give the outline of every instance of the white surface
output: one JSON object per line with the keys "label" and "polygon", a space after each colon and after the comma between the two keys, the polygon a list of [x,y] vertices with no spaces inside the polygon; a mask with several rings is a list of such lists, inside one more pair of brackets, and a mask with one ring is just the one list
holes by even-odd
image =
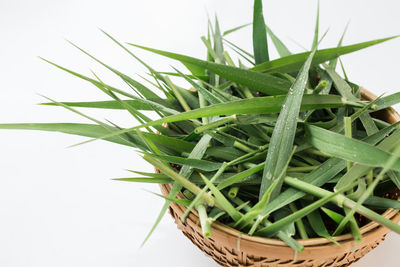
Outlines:
{"label": "white surface", "polygon": [[[139,250],[140,244],[160,209],[163,202],[141,189],[158,190],[157,186],[148,186],[110,181],[111,177],[129,176],[123,169],[139,169],[143,171],[152,171],[151,167],[140,159],[132,149],[103,142],[97,142],[71,149],[64,148],[83,140],[79,137],[54,133],[7,131],[0,131],[0,265],[9,267],[36,266],[97,266],[216,266],[177,231],[170,217],[166,217],[145,247]],[[251,1],[228,0],[210,1],[161,0],[153,1],[99,1],[1,0],[0,5],[0,61],[1,91],[0,122],[87,122],[76,115],[61,109],[33,105],[43,100],[38,93],[60,100],[72,101],[106,99],[92,86],[42,62],[35,56],[39,55],[89,75],[91,68],[106,81],[116,85],[123,85],[116,78],[65,42],[65,37],[129,74],[143,73],[143,68],[98,31],[97,26],[104,29],[122,41],[128,41],[200,57],[206,54],[199,37],[206,32],[206,8],[211,15],[217,11],[223,30],[251,21]],[[347,21],[352,19],[344,44],[359,42],[399,34],[400,22],[398,1],[321,1],[321,32],[330,26],[330,31],[323,43],[323,47],[335,46]],[[400,40],[395,40],[342,58],[350,79],[379,94],[396,92],[400,87],[398,83],[400,54],[399,50]],[[264,2],[267,22],[293,51],[301,51],[288,36],[307,47],[311,47],[316,5],[315,1],[281,1]],[[392,234],[384,244],[353,266],[395,266],[400,237]],[[158,70],[169,70],[170,63],[179,64],[136,50],[134,51]],[[126,126],[132,122],[128,115],[116,112],[107,113],[88,111],[100,118],[107,117]],[[251,30],[247,29],[229,37],[251,51]]]}

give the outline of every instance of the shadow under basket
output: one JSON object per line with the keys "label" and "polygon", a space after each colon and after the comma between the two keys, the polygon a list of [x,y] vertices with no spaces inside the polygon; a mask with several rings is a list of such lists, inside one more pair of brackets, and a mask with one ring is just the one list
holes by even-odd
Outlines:
{"label": "shadow under basket", "polygon": [[[298,240],[304,247],[304,251],[296,254],[293,249],[288,246],[283,242],[277,239],[266,238],[248,235],[230,227],[218,222],[212,223],[212,238],[203,238],[199,218],[195,211],[191,212],[183,224],[180,220],[181,216],[185,213],[185,208],[175,203],[171,203],[169,210],[179,229],[198,247],[222,266],[230,266],[281,267],[291,266],[304,267],[329,267],[348,266],[355,262],[375,248],[384,240],[386,235],[390,230],[382,226],[375,222],[371,222],[360,228],[363,239],[361,243],[356,245],[351,234],[347,234],[335,237],[341,246],[336,245],[324,238],[314,238]],[[396,122],[400,120],[399,114],[391,108],[384,110],[373,115],[390,123]],[[398,223],[399,217],[398,210],[388,209],[381,215]],[[365,89],[361,89],[362,98],[366,100],[371,100],[377,97]],[[163,195],[168,195],[172,186],[168,184],[160,184]],[[397,189],[390,197],[395,199],[399,199],[399,192]],[[179,193],[178,198],[184,198],[183,194]]]}

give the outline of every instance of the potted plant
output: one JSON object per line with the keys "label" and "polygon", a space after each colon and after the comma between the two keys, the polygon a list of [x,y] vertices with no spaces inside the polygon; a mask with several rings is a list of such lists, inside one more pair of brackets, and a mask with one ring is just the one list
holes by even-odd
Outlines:
{"label": "potted plant", "polygon": [[[400,101],[400,94],[376,97],[368,91],[340,76],[335,70],[339,56],[393,39],[392,37],[342,47],[343,35],[336,48],[318,49],[320,39],[317,20],[312,49],[308,52],[293,54],[264,23],[261,0],[254,0],[253,53],[249,53],[225,39],[227,35],[248,25],[222,32],[217,21],[209,27],[208,36],[201,38],[208,52],[205,60],[132,44],[124,45],[105,32],[108,37],[147,68],[152,78],[144,84],[109,66],[77,46],[76,47],[117,75],[133,89],[134,93],[124,91],[107,84],[97,77],[90,78],[46,60],[51,64],[92,84],[110,97],[111,101],[81,102],[59,102],[51,99],[46,105],[61,106],[91,120],[94,124],[1,124],[0,129],[19,129],[58,131],[93,138],[80,144],[101,139],[138,149],[145,159],[156,168],[154,173],[135,172],[139,177],[117,179],[124,181],[160,184],[165,202],[159,220],[169,209],[179,228],[200,248],[224,266],[346,266],[354,262],[378,245],[390,230],[400,233],[400,227],[397,223],[400,203],[397,199],[400,186],[400,144],[399,115],[390,107]],[[122,128],[111,122],[103,122],[78,111],[77,107],[126,110],[140,123],[130,128]],[[133,46],[182,62],[189,74],[174,68],[173,72],[158,72],[146,64],[130,50]],[[268,35],[281,57],[274,60],[269,59]],[[177,85],[176,79],[186,81],[190,90]],[[149,110],[160,117],[154,120],[145,115]],[[231,57],[233,51],[241,58],[237,64]]]}

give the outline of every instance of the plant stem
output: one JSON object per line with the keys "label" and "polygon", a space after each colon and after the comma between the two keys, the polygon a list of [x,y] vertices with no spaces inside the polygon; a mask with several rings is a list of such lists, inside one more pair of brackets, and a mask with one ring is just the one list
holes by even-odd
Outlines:
{"label": "plant stem", "polygon": [[[352,138],[352,121],[351,117],[344,117],[345,134],[346,137]],[[350,170],[352,166],[352,162],[348,161],[347,162],[347,171],[349,171]]]}
{"label": "plant stem", "polygon": [[170,88],[171,88],[174,93],[175,96],[181,105],[184,110],[186,111],[190,111],[191,109],[187,103],[178,90],[172,82],[168,76],[167,77],[166,75],[165,80]]}
{"label": "plant stem", "polygon": [[216,128],[219,126],[232,122],[236,120],[236,115],[231,115],[233,116],[226,117],[204,125],[198,127],[193,131],[197,134],[201,133],[208,130]]}
{"label": "plant stem", "polygon": [[[367,208],[361,205],[357,207],[357,203],[341,194],[338,194],[329,200],[334,203],[340,207],[346,207],[350,209],[356,208],[356,212],[371,220],[375,221],[391,230],[396,232],[400,234],[400,226],[396,223]],[[329,191],[305,182],[298,180],[300,179],[290,177],[286,177],[284,181],[286,184],[297,189],[321,198],[332,195],[333,193]]]}
{"label": "plant stem", "polygon": [[211,237],[212,234],[211,229],[211,221],[208,217],[205,205],[202,203],[198,203],[196,206],[196,210],[197,210],[199,215],[203,236],[207,238]]}
{"label": "plant stem", "polygon": [[[143,158],[163,173],[168,176],[175,181],[179,183],[184,187],[189,190],[193,193],[197,195],[198,194],[202,191],[201,188],[200,188],[185,178],[174,171],[173,169],[157,160],[147,155],[144,155]],[[210,206],[214,206],[215,202],[215,201],[212,196],[208,194],[203,194],[202,199]]]}
{"label": "plant stem", "polygon": [[239,190],[239,187],[237,186],[233,186],[235,187],[231,187],[228,193],[228,195],[230,198],[234,198],[236,197]]}
{"label": "plant stem", "polygon": [[[307,239],[309,238],[305,229],[302,219],[298,219],[300,220],[295,221],[295,223],[299,232],[301,238],[303,239]],[[289,204],[289,206],[293,213],[299,211],[293,202]]]}
{"label": "plant stem", "polygon": [[329,83],[325,80],[321,80],[318,85],[317,85],[313,91],[313,94],[319,94],[328,84]]}

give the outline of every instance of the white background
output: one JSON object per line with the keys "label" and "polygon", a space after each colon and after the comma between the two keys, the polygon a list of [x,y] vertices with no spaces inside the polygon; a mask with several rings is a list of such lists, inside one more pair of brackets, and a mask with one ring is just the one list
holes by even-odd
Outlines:
{"label": "white background", "polygon": [[[110,181],[110,178],[130,176],[124,169],[152,171],[151,167],[140,159],[132,149],[100,141],[79,147],[66,149],[70,145],[85,140],[79,137],[52,133],[34,132],[0,131],[0,265],[9,267],[36,266],[119,266],[217,266],[178,232],[170,217],[166,217],[145,247],[139,249],[140,244],[159,211],[163,202],[142,189],[158,191],[158,187]],[[97,28],[102,28],[121,40],[200,57],[206,54],[199,37],[206,33],[207,10],[212,17],[217,11],[222,29],[228,29],[251,21],[252,1],[227,0],[109,1],[0,0],[0,71],[1,83],[0,122],[88,122],[66,110],[35,105],[43,100],[38,93],[60,100],[74,101],[106,99],[94,87],[39,60],[37,56],[45,57],[72,69],[88,74],[93,70],[109,83],[123,86],[119,80],[65,42],[64,38],[73,41],[111,65],[128,74],[144,73],[143,68],[102,34]],[[334,47],[346,23],[352,20],[344,44],[348,44],[400,34],[399,4],[397,0],[375,1],[341,1],[321,1],[321,31],[331,28],[321,47]],[[342,58],[350,79],[379,94],[396,92],[400,88],[399,81],[400,40],[395,40]],[[315,17],[316,1],[264,1],[266,21],[293,51],[303,51],[293,40],[308,48],[311,44]],[[390,234],[386,242],[354,266],[396,266],[400,237]],[[88,114],[113,120],[124,126],[132,125],[132,121],[126,113],[110,112],[96,112],[89,109]],[[170,70],[171,61],[134,49],[135,52],[158,70]],[[251,51],[250,28],[229,37]]]}

